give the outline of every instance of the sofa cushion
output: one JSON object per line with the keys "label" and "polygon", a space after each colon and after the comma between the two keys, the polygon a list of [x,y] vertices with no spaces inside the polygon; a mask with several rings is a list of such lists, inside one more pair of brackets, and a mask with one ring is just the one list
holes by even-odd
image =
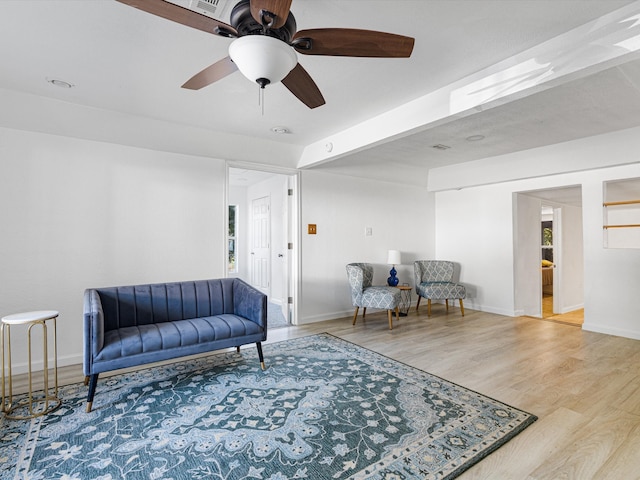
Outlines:
{"label": "sofa cushion", "polygon": [[255,334],[261,332],[262,328],[254,322],[233,314],[223,314],[221,315],[144,325],[125,327],[105,332],[105,346],[98,354],[94,360],[98,361],[111,360],[127,356],[175,348],[186,348],[204,343]]}

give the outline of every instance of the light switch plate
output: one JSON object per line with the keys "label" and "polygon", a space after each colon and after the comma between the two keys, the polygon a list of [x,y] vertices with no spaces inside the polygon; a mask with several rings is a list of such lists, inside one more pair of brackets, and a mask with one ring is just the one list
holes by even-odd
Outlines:
{"label": "light switch plate", "polygon": [[308,234],[316,234],[316,224],[308,224]]}

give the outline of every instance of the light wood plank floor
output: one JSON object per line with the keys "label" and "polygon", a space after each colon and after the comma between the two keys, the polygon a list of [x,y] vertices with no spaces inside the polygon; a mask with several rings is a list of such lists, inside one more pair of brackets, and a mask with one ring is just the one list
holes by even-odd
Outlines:
{"label": "light wood plank floor", "polygon": [[[351,326],[351,317],[302,326],[274,329],[269,332],[269,343],[316,333],[327,332],[537,415],[540,419],[521,434],[462,475],[459,479],[516,479],[520,480],[565,479],[596,479],[627,480],[640,479],[640,341],[582,331],[579,327],[525,317],[513,318],[467,310],[462,318],[457,308],[451,308],[447,315],[443,305],[435,304],[431,318],[426,317],[426,307],[417,314],[414,309],[389,331],[385,312],[369,314],[365,323],[359,316],[357,325]],[[82,381],[81,367],[67,367],[61,370],[62,382]]]}
{"label": "light wood plank floor", "polygon": [[542,299],[542,319],[581,326],[584,321],[584,309],[580,309],[562,314],[553,314],[553,295],[544,295]]}

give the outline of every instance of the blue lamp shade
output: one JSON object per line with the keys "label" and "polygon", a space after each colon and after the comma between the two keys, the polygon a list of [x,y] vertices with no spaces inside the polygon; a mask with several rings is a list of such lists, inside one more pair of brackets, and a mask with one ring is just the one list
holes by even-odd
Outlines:
{"label": "blue lamp shade", "polygon": [[393,266],[390,272],[390,276],[387,280],[388,286],[397,286],[400,280],[396,277],[396,273],[395,265],[401,265],[401,255],[400,251],[396,250],[388,250],[388,258],[387,263]]}

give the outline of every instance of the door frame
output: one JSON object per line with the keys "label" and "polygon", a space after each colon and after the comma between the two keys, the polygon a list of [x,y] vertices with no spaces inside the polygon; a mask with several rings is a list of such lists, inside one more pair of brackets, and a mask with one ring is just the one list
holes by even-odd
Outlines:
{"label": "door frame", "polygon": [[[560,287],[562,279],[563,265],[562,259],[563,251],[562,247],[563,243],[562,238],[562,208],[552,202],[546,201],[542,201],[541,206],[541,221],[544,209],[551,209],[552,235],[553,268],[552,273],[553,277],[552,294],[553,299],[552,312],[553,315],[560,313],[560,305],[563,304],[561,295],[563,293]],[[542,306],[541,308],[541,317],[543,317]]]}
{"label": "door frame", "polygon": [[[236,161],[227,161],[225,171],[225,226],[224,231],[225,243],[225,249],[223,253],[225,260],[224,265],[227,265],[228,230],[226,226],[228,222],[229,192],[230,188],[229,179],[229,169],[238,169],[251,170],[279,175],[288,176],[287,183],[289,192],[287,204],[286,220],[287,226],[287,263],[285,269],[286,287],[285,297],[292,300],[288,303],[289,321],[293,326],[298,324],[299,314],[301,283],[300,274],[301,256],[300,247],[301,243],[300,220],[301,183],[299,170],[283,167],[272,167]],[[225,267],[225,276],[229,277],[229,273]],[[248,231],[241,234],[247,235]]]}
{"label": "door frame", "polygon": [[[531,268],[528,263],[520,261],[522,257],[532,258],[534,254],[533,249],[533,242],[526,242],[530,238],[538,238],[537,257],[541,258],[540,225],[542,204],[553,208],[553,233],[554,261],[555,267],[553,273],[554,313],[561,314],[574,309],[567,310],[565,306],[567,298],[573,299],[573,293],[566,296],[564,289],[566,280],[570,278],[565,270],[566,257],[570,252],[564,252],[563,224],[569,217],[563,218],[563,208],[577,208],[570,204],[555,200],[563,190],[578,187],[582,185],[569,185],[562,187],[514,192],[514,261],[514,301],[516,315],[525,315],[537,317],[542,317],[542,295],[541,288],[542,274],[538,265],[536,276],[538,280],[532,289],[521,288],[531,278]],[[533,218],[533,205],[538,202],[537,209],[539,213],[537,220]],[[581,205],[579,214],[583,215]],[[538,285],[541,289],[538,295]]]}

